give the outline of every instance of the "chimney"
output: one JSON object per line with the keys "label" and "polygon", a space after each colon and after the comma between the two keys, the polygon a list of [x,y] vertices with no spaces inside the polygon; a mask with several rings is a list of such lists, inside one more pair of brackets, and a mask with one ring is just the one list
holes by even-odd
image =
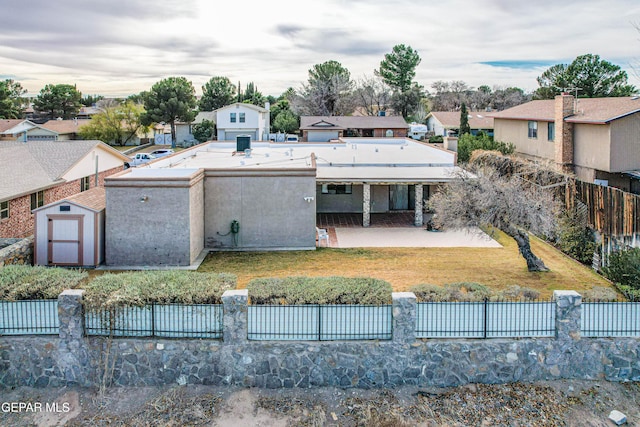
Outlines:
{"label": "chimney", "polygon": [[555,97],[555,112],[554,116],[555,124],[555,161],[558,166],[562,168],[563,172],[573,172],[574,151],[573,132],[573,123],[567,123],[564,119],[574,114],[574,97],[564,91],[562,94]]}

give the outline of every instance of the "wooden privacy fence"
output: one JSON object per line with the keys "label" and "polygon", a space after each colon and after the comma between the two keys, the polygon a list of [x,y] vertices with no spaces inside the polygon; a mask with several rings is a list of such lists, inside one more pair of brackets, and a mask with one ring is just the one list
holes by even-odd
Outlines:
{"label": "wooden privacy fence", "polygon": [[640,233],[640,196],[635,194],[626,192],[613,187],[603,186],[576,180],[570,180],[565,187],[565,200],[567,208],[574,208],[576,199],[586,205],[588,224],[603,235],[615,237],[631,237]]}

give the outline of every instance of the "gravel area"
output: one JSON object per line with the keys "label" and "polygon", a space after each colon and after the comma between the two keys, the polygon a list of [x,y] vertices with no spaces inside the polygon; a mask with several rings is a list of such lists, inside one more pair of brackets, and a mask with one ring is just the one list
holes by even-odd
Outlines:
{"label": "gravel area", "polygon": [[452,388],[430,388],[404,387],[396,389],[369,390],[325,388],[311,389],[282,389],[274,390],[195,386],[128,388],[113,388],[102,392],[85,389],[42,389],[22,388],[2,391],[3,408],[6,402],[41,403],[42,411],[0,412],[0,425],[5,426],[222,426],[379,426],[384,427],[429,426],[613,426],[607,415],[613,410],[619,410],[627,416],[629,426],[640,425],[640,383],[612,383],[601,381],[560,380],[547,382],[494,385],[475,384]]}

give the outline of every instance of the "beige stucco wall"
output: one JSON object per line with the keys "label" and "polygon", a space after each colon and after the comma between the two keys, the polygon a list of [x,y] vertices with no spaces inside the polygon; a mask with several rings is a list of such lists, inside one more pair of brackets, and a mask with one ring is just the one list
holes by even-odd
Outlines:
{"label": "beige stucco wall", "polygon": [[609,162],[610,156],[609,147],[609,125],[589,124],[574,124],[574,164],[578,167],[610,171],[610,166]]}
{"label": "beige stucco wall", "polygon": [[[315,168],[302,170],[258,170],[254,171],[214,170],[206,171],[204,198],[205,209],[204,225],[205,247],[215,249],[251,250],[310,249],[315,248],[316,197]],[[239,231],[236,240],[230,230],[230,225],[233,220],[239,221]],[[309,202],[305,201],[305,197],[314,198]]]}
{"label": "beige stucco wall", "polygon": [[611,123],[611,142],[612,140],[610,172],[617,172],[640,169],[640,113],[639,113],[616,120]]}
{"label": "beige stucco wall", "polygon": [[496,118],[494,121],[494,139],[501,142],[512,143],[515,145],[515,152],[529,156],[553,160],[555,157],[555,147],[554,142],[548,140],[548,133],[547,122],[543,121],[538,121],[538,127],[537,138],[528,138],[528,121],[524,120],[509,120]]}
{"label": "beige stucco wall", "polygon": [[204,248],[204,180],[200,180],[190,187],[189,215],[190,217],[190,255],[191,261],[195,260]]}

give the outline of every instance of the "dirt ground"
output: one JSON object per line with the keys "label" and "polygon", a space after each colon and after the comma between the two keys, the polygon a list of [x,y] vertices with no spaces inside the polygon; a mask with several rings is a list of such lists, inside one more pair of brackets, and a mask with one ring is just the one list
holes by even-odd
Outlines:
{"label": "dirt ground", "polygon": [[614,409],[626,414],[630,426],[640,426],[640,383],[612,383],[601,381],[560,380],[527,384],[485,385],[478,384],[452,388],[430,388],[404,387],[396,389],[368,390],[323,388],[302,390],[290,389],[273,390],[199,386],[150,387],[138,388],[111,388],[102,393],[96,390],[75,388],[49,389],[21,388],[1,391],[0,426],[7,426],[219,426],[261,426],[265,427],[296,426],[425,426],[614,426],[607,416]]}

